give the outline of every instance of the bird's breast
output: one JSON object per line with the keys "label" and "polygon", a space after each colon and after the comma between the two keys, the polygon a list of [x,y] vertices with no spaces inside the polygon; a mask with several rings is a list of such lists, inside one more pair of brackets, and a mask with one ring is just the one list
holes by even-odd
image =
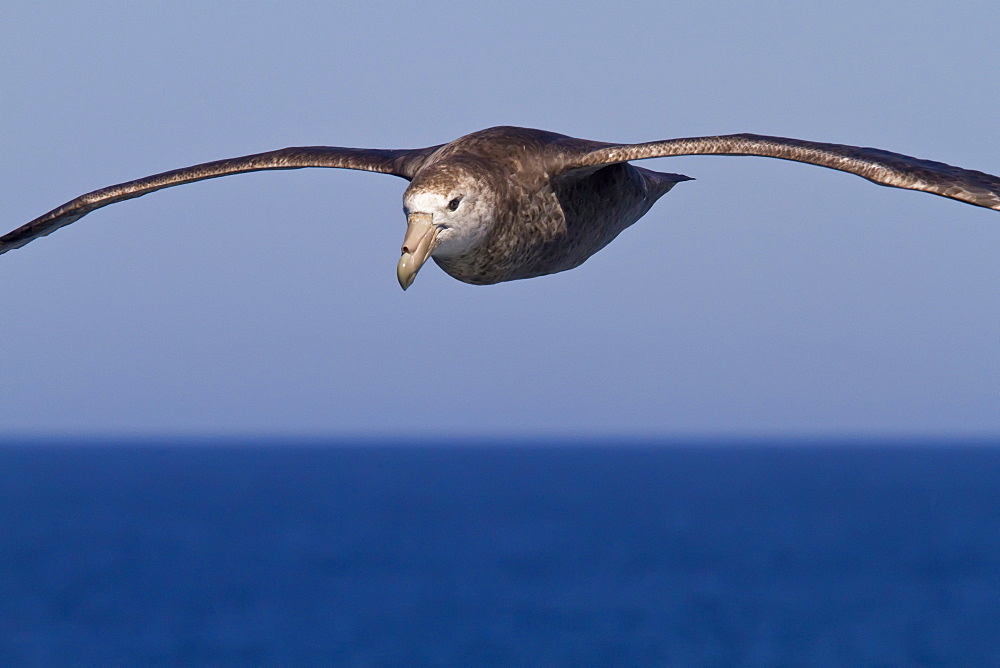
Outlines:
{"label": "bird's breast", "polygon": [[493,227],[482,244],[462,256],[433,259],[449,275],[461,281],[474,284],[489,284],[556,273],[577,267],[609,243],[620,233],[640,218],[666,189],[653,189],[639,170],[625,162],[608,166],[579,178],[570,175],[542,184],[535,189],[513,187],[499,207]]}

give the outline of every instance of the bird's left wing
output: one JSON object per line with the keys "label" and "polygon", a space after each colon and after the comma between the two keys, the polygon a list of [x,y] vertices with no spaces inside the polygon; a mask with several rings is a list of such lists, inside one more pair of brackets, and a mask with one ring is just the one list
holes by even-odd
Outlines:
{"label": "bird's left wing", "polygon": [[440,147],[408,150],[363,149],[334,147],[294,147],[201,164],[162,173],[100,189],[80,196],[0,237],[0,254],[19,247],[76,221],[94,210],[114,203],[144,195],[165,188],[235,174],[254,171],[296,169],[312,167],[353,169],[389,174],[411,179],[427,157]]}
{"label": "bird's left wing", "polygon": [[879,149],[750,134],[735,134],[719,136],[684,138],[637,144],[611,144],[588,150],[580,149],[568,153],[560,166],[563,170],[584,169],[602,165],[656,157],[702,155],[761,156],[808,163],[855,174],[881,185],[922,191],[1000,211],[1000,177]]}

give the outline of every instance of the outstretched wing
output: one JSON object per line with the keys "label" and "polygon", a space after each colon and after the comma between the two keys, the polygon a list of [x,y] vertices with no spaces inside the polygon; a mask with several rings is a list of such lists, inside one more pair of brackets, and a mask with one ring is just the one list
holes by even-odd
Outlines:
{"label": "outstretched wing", "polygon": [[391,150],[330,147],[293,147],[278,150],[211,162],[166,172],[108,187],[82,195],[12,231],[0,237],[0,254],[22,246],[33,240],[74,222],[96,209],[121,201],[141,196],[165,188],[213,178],[253,171],[295,169],[311,167],[352,169],[384,173],[411,179],[425,159],[439,147],[409,150]]}
{"label": "outstretched wing", "polygon": [[568,170],[656,157],[699,155],[761,156],[808,163],[855,174],[881,185],[923,191],[991,209],[1000,210],[1000,177],[973,170],[962,169],[944,163],[920,159],[879,149],[750,134],[728,135],[677,139],[637,144],[615,144],[566,156],[564,168]]}

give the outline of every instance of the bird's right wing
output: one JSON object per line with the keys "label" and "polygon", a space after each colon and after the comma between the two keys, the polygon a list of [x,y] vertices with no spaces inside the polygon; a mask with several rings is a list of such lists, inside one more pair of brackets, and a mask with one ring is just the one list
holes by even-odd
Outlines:
{"label": "bird's right wing", "polygon": [[389,174],[411,179],[427,157],[440,147],[408,150],[363,149],[334,147],[294,147],[206,163],[170,171],[107,187],[82,195],[51,211],[0,237],[0,254],[19,247],[76,221],[94,210],[114,203],[144,195],[165,188],[235,174],[254,171],[296,169],[312,167],[353,169]]}

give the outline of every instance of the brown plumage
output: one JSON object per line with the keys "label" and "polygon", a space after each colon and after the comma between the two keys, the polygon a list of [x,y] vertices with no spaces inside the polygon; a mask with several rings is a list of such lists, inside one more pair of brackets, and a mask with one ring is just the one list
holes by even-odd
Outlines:
{"label": "brown plumage", "polygon": [[878,184],[927,192],[1000,211],[1000,177],[876,149],[747,134],[669,140],[639,144],[615,144],[577,139],[545,131],[499,126],[474,133],[443,145],[411,150],[389,150],[324,147],[289,148],[180,169],[105,188],[83,195],[1,237],[0,253],[17,248],[72,222],[100,207],[168,187],[248,171],[318,167],[356,169],[396,175],[411,181],[403,196],[409,224],[397,275],[406,289],[429,256],[450,275],[467,283],[488,284],[558,272],[577,267],[646,213],[658,198],[689,177],[634,167],[627,161],[666,156],[707,154],[761,156],[809,163],[856,174]]}

